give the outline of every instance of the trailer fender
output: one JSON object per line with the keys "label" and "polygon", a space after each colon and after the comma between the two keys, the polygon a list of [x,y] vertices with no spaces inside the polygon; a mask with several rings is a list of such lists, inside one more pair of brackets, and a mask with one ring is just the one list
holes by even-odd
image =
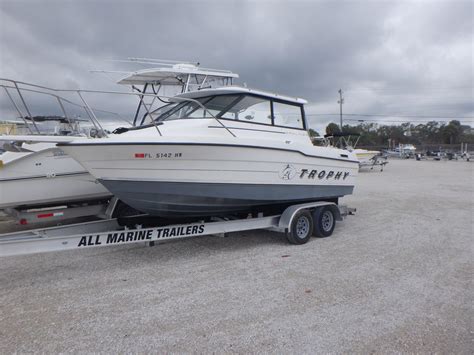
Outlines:
{"label": "trailer fender", "polygon": [[335,213],[338,217],[336,218],[342,218],[340,215],[339,210],[337,206],[334,202],[320,201],[318,202],[314,202],[294,205],[290,206],[284,210],[279,220],[279,228],[288,229],[297,213],[298,212],[304,209],[312,210],[318,207],[327,206],[333,206]]}

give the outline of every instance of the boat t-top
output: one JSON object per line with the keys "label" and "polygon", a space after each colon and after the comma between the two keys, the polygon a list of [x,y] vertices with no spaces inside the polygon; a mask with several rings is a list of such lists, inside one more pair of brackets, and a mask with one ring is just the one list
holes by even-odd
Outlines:
{"label": "boat t-top", "polygon": [[154,67],[128,72],[117,72],[124,75],[117,82],[117,84],[131,87],[132,91],[141,94],[139,97],[140,101],[133,119],[133,126],[138,126],[143,124],[149,115],[158,107],[162,106],[167,100],[160,99],[160,95],[169,97],[188,92],[211,88],[227,86],[232,86],[240,75],[227,70],[200,67],[200,63],[184,62],[177,62],[157,59],[137,58],[128,58],[126,62],[146,64]]}

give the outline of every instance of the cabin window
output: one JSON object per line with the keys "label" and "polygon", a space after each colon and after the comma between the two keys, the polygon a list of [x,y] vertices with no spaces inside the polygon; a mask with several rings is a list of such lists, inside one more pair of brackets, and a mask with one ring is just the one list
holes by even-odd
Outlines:
{"label": "cabin window", "polygon": [[224,110],[235,101],[240,96],[236,95],[227,95],[223,96],[216,96],[209,98],[209,97],[197,100],[207,109],[205,110],[200,106],[195,103],[191,104],[191,109],[183,117],[194,118],[211,118],[212,116],[216,117],[229,118],[234,118],[234,116],[231,112],[227,112]]}
{"label": "cabin window", "polygon": [[300,106],[281,103],[279,102],[273,102],[274,125],[278,126],[289,127],[293,128],[297,128],[301,129],[304,128],[302,116],[301,107]]}
{"label": "cabin window", "polygon": [[[225,110],[239,98],[239,95],[224,95],[222,96],[216,96],[210,99],[209,101],[203,102],[204,105],[209,112],[216,117],[218,116],[224,118],[234,118],[233,113]],[[206,111],[204,117],[209,116]]]}
{"label": "cabin window", "polygon": [[180,118],[186,103],[181,102],[179,103],[173,103],[159,108],[153,112],[154,116],[153,115],[154,118],[156,114],[156,121],[169,120],[176,119]]}
{"label": "cabin window", "polygon": [[[230,94],[228,95],[221,95],[199,98],[194,101],[184,101],[166,106],[161,110],[157,110],[153,113],[157,120],[169,120],[187,118],[212,118],[212,117],[245,122],[261,124],[300,129],[304,129],[303,114],[301,105],[285,103],[258,96],[237,94]],[[206,109],[205,111],[196,101],[200,102]]]}
{"label": "cabin window", "polygon": [[183,118],[202,117],[202,108],[200,112],[200,107],[197,103],[189,101],[185,101],[187,102],[181,102],[178,106],[177,104],[175,111],[166,119],[179,119]]}
{"label": "cabin window", "polygon": [[270,101],[266,99],[258,97],[246,96],[232,107],[230,111],[235,112],[235,119],[242,121],[247,122],[257,123],[270,125],[272,124],[271,111]]}

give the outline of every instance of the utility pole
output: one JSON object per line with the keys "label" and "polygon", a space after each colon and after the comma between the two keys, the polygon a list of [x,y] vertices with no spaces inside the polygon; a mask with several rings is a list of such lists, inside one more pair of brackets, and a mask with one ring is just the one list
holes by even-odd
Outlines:
{"label": "utility pole", "polygon": [[340,105],[340,128],[342,134],[343,126],[342,110],[342,106],[344,102],[344,98],[342,96],[342,89],[339,89],[340,100],[339,98],[338,102]]}

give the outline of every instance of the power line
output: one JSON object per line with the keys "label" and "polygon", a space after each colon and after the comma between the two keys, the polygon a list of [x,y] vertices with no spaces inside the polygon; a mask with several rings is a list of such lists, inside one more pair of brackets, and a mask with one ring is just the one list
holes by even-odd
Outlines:
{"label": "power line", "polygon": [[[419,124],[427,122],[429,122],[428,120],[414,121],[411,122],[407,120],[384,120],[366,119],[347,119],[344,121],[358,122],[362,123],[364,122],[368,122],[387,123],[415,123]],[[448,122],[448,120],[443,120],[441,121],[436,121],[439,122]],[[474,121],[461,121],[464,122],[470,122],[468,123],[474,122]]]}
{"label": "power line", "polygon": [[387,91],[387,92],[399,90],[407,91],[409,92],[414,90],[419,92],[428,91],[432,91],[451,92],[455,90],[464,90],[469,89],[473,90],[473,86],[467,86],[445,87],[433,87],[435,86],[430,87],[426,86],[414,87],[406,87],[390,86],[392,87],[378,88],[363,87],[355,88],[348,88],[344,90],[347,92],[356,92],[367,91],[376,92]]}
{"label": "power line", "polygon": [[[439,119],[474,119],[473,116],[442,116],[420,115],[411,115],[389,114],[362,114],[348,113],[343,114],[346,116],[375,117],[389,117],[412,118],[416,118]],[[307,112],[306,116],[340,116],[340,113],[316,113],[308,114]]]}

